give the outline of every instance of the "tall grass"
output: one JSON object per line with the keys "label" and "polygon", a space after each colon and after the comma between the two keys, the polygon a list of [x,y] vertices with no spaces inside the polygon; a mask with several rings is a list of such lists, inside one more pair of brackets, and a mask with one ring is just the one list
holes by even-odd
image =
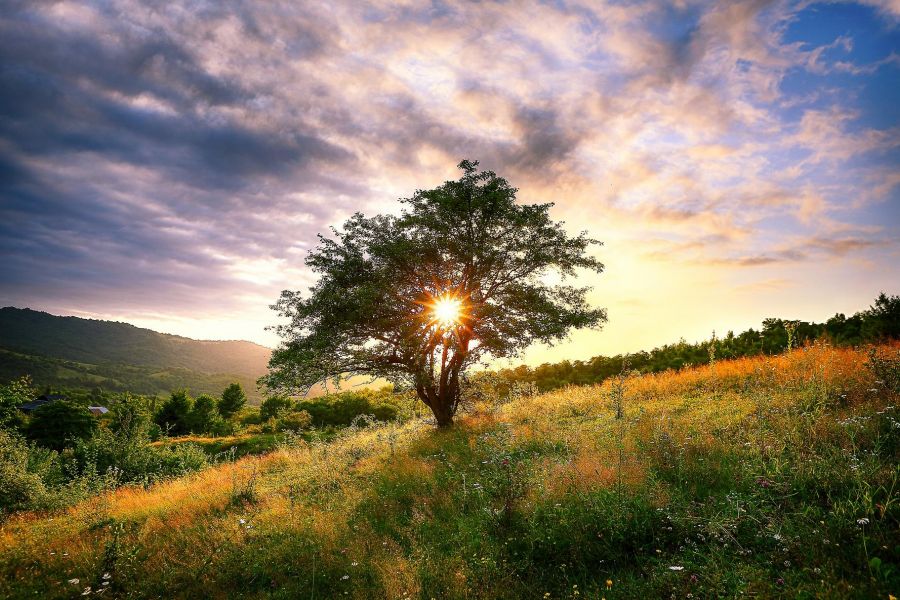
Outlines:
{"label": "tall grass", "polygon": [[[437,431],[421,421],[353,428],[326,444],[292,437],[265,456],[243,458],[146,489],[124,488],[90,499],[64,512],[20,514],[0,526],[0,597],[68,598],[85,592],[113,597],[433,598],[593,598],[732,597],[885,598],[900,591],[900,542],[898,516],[900,431],[896,392],[872,371],[867,352],[814,345],[781,356],[722,360],[696,369],[640,376],[632,373],[600,386],[575,387],[473,410],[451,431]],[[899,350],[897,345],[877,349],[882,370],[890,367]]]}

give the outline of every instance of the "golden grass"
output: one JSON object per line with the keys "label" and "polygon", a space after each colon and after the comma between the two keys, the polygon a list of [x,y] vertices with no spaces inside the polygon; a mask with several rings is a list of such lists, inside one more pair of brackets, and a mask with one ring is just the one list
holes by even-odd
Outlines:
{"label": "golden grass", "polygon": [[[348,519],[355,507],[372,495],[368,483],[388,469],[394,478],[431,478],[435,464],[419,457],[423,449],[439,449],[442,437],[418,420],[402,426],[388,425],[349,433],[327,444],[304,444],[282,448],[260,457],[247,457],[149,488],[127,487],[90,499],[56,515],[22,513],[0,524],[0,555],[25,557],[60,577],[95,571],[108,521],[131,524],[134,537],[151,549],[144,557],[143,569],[159,573],[199,571],[198,577],[205,577],[198,547],[207,552],[224,545],[239,545],[244,537],[256,533],[238,522],[238,516],[252,523],[257,530],[294,532],[315,538],[323,554],[341,552],[339,546],[348,536]],[[534,467],[528,502],[601,487],[642,485],[648,474],[647,443],[670,436],[681,452],[697,452],[713,447],[724,432],[733,431],[758,411],[802,404],[812,388],[847,394],[847,404],[865,400],[874,379],[864,367],[865,351],[815,345],[780,356],[743,358],[675,372],[626,377],[624,388],[625,419],[616,420],[610,406],[612,383],[560,390],[510,403],[495,409],[464,416],[459,420],[473,449],[481,433],[503,427],[515,444],[555,444],[566,448],[559,458],[542,458]],[[363,533],[348,551],[368,558],[390,596],[417,595],[419,563],[388,540],[367,541]],[[745,434],[756,448],[778,443],[770,431],[750,431]],[[234,505],[235,492],[246,487],[255,480],[256,504]],[[414,518],[429,518],[430,498],[417,505]],[[454,580],[462,591],[466,586],[466,569],[461,564]],[[665,487],[652,491],[660,507],[667,502]],[[803,435],[816,436],[815,426]],[[295,491],[302,491],[303,500],[296,500]],[[777,428],[777,414],[770,423]]]}

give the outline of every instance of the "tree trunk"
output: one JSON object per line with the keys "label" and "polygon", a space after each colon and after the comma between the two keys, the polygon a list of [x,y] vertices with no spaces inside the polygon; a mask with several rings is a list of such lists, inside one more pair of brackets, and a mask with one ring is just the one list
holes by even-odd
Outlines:
{"label": "tree trunk", "polygon": [[449,428],[453,423],[453,416],[452,412],[453,402],[451,397],[442,397],[436,390],[427,388],[423,386],[419,386],[416,390],[419,397],[432,411],[435,417],[438,428]]}

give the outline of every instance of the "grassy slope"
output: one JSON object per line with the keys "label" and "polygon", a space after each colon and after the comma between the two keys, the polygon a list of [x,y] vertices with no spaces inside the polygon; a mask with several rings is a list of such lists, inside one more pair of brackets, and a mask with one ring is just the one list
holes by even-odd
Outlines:
{"label": "grassy slope", "polygon": [[816,347],[781,357],[744,359],[683,372],[641,377],[625,381],[625,419],[615,420],[609,406],[610,387],[574,388],[511,403],[497,410],[472,413],[450,432],[438,432],[421,422],[351,433],[329,444],[284,448],[260,457],[249,457],[147,490],[125,489],[84,503],[59,516],[21,515],[0,526],[0,597],[69,597],[89,586],[95,591],[109,574],[110,597],[572,598],[731,597],[737,596],[885,598],[899,589],[898,478],[900,423],[895,396],[880,388],[865,368],[863,352]]}

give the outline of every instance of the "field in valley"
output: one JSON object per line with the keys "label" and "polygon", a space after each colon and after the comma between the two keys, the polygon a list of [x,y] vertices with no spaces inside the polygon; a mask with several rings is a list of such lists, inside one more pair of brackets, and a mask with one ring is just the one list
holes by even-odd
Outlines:
{"label": "field in valley", "polygon": [[897,389],[900,345],[879,346],[874,363],[868,352],[817,344],[779,356],[738,359],[676,372],[616,377],[600,386],[572,387],[499,405],[475,405],[447,432],[422,421],[348,430],[331,442],[314,444],[289,436],[270,454],[249,456],[149,488],[125,488],[85,501],[59,514],[16,514],[0,525],[0,598],[120,597],[125,598],[701,598],[709,597],[882,598],[900,594],[900,414]]}

